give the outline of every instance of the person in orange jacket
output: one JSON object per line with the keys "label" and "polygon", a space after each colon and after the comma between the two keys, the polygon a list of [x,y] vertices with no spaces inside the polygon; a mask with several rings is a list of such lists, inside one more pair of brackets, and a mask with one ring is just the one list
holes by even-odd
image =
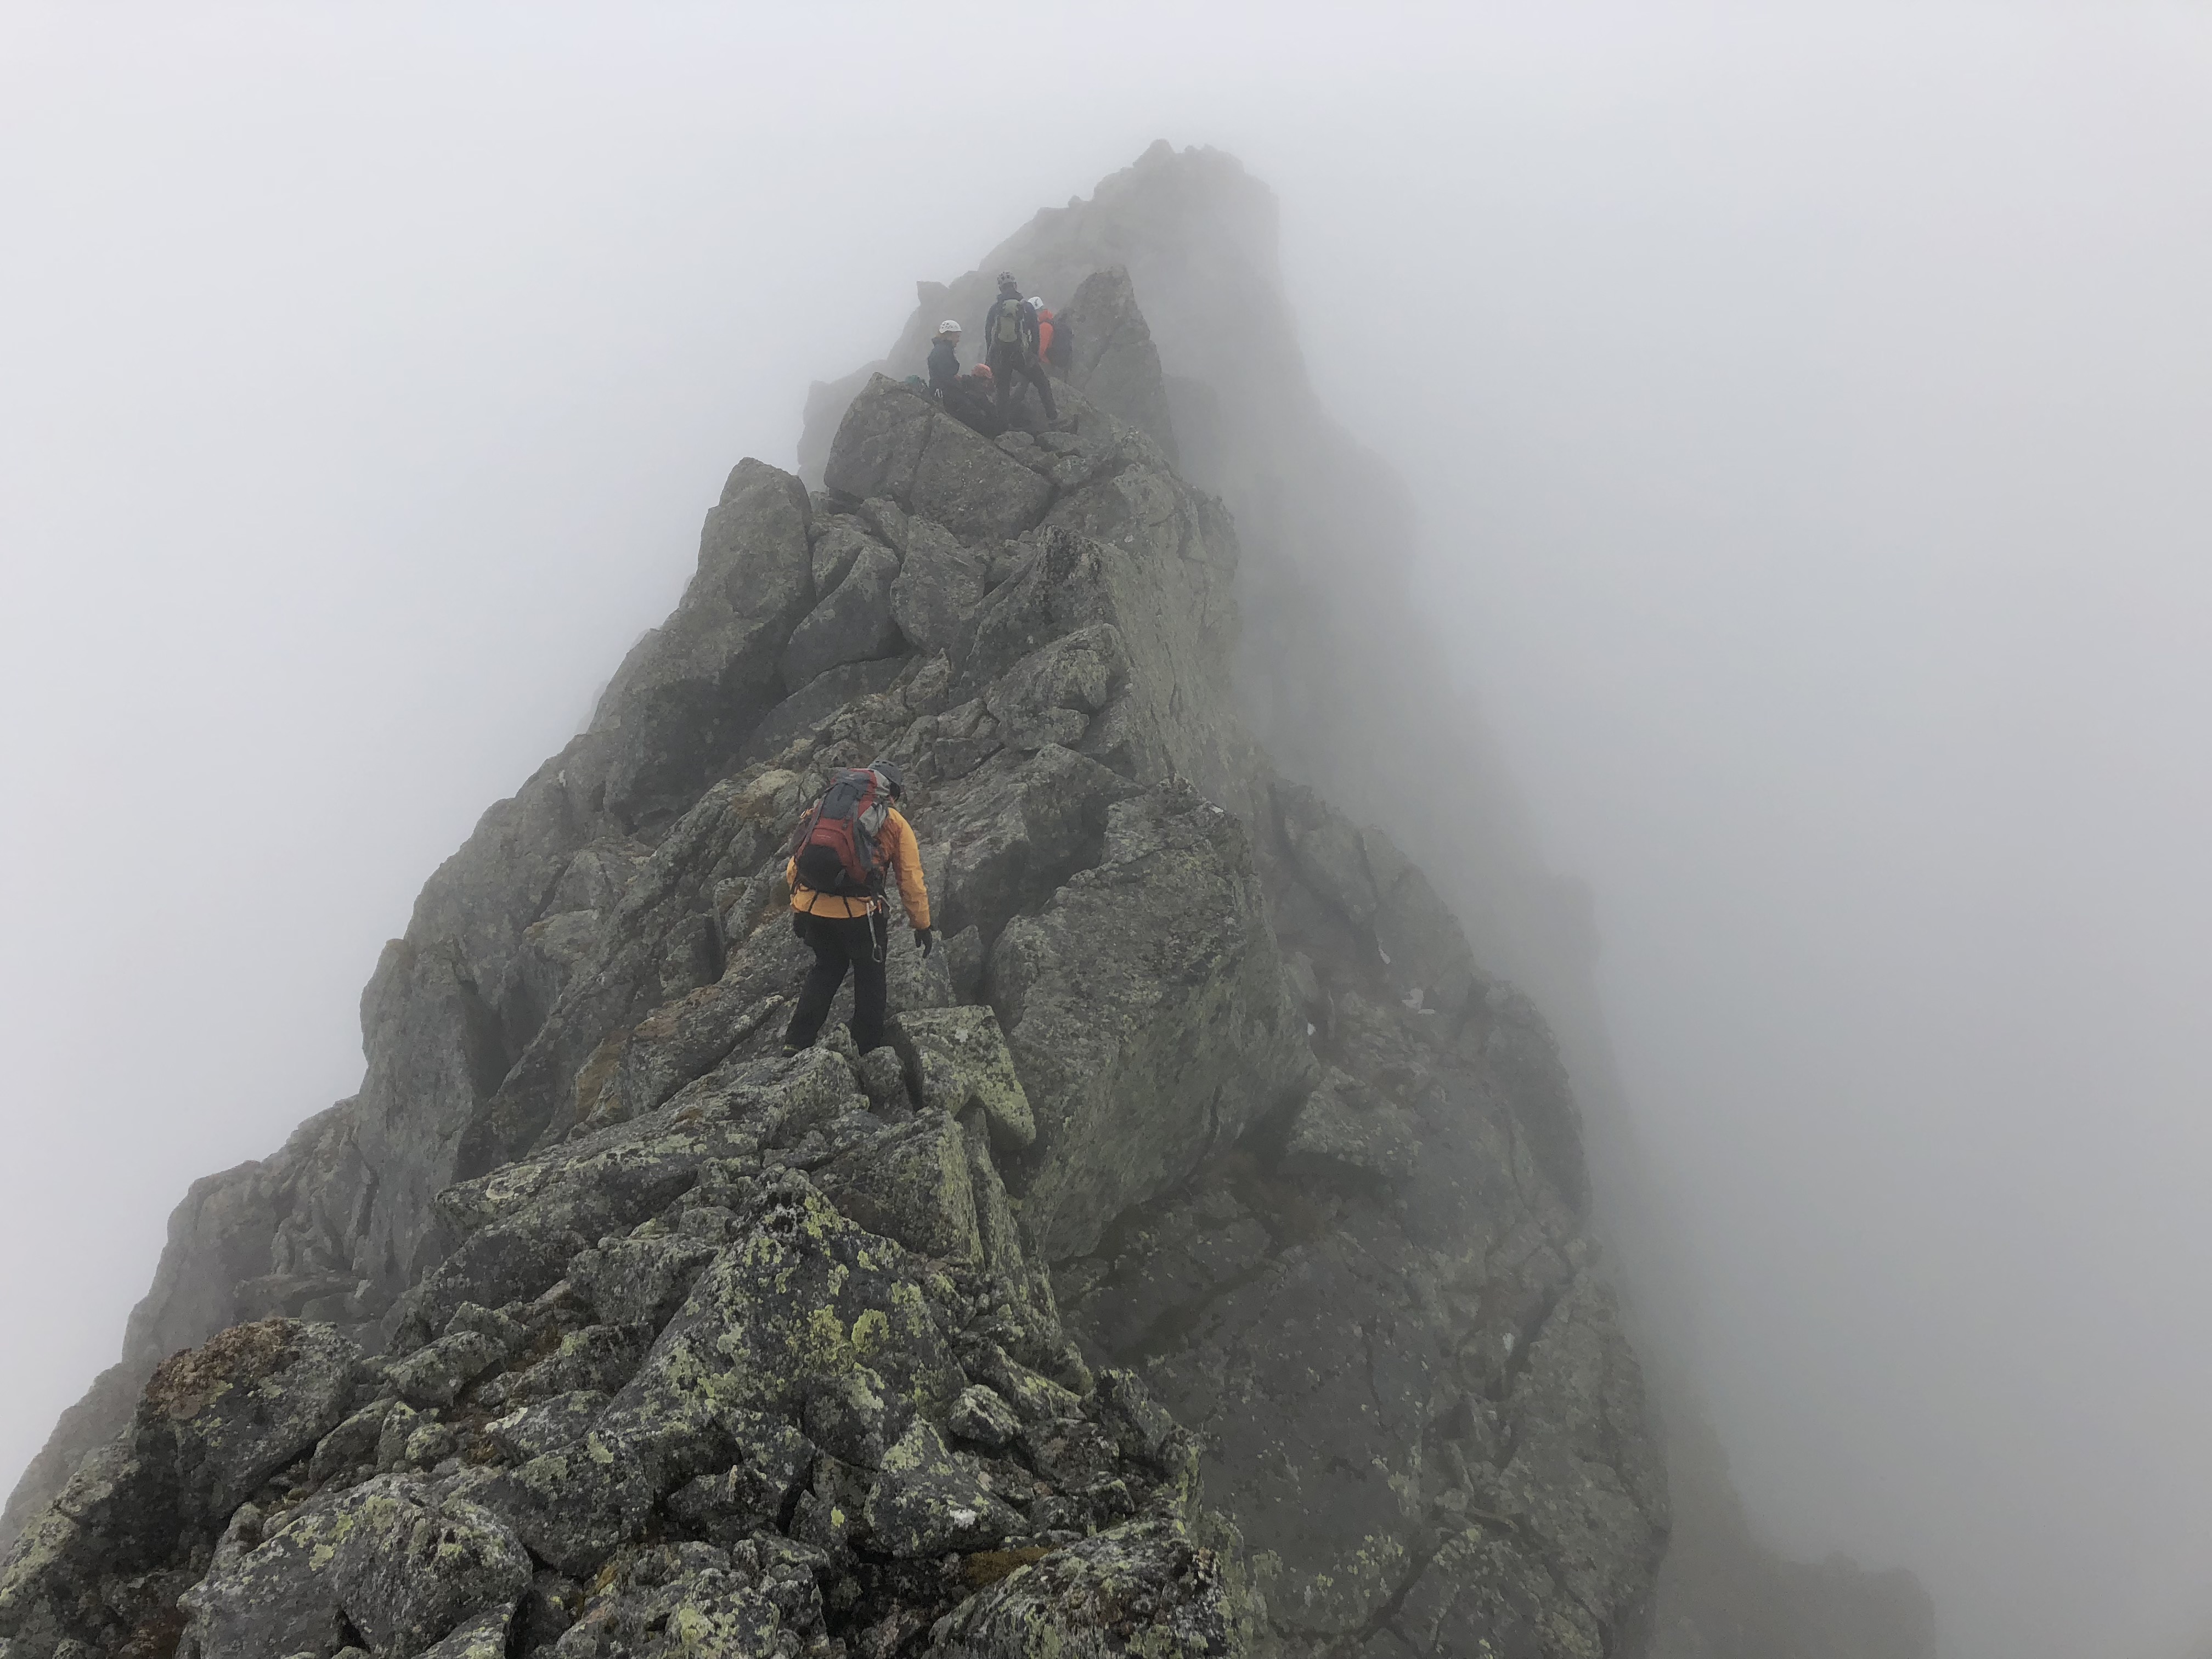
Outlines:
{"label": "person in orange jacket", "polygon": [[[887,992],[885,959],[889,928],[886,896],[848,896],[816,891],[800,881],[796,854],[787,866],[795,931],[815,955],[783,1039],[783,1053],[796,1054],[814,1044],[849,968],[854,976],[854,1012],[850,1027],[856,1046],[863,1054],[884,1046]],[[917,945],[926,958],[933,948],[934,934],[916,838],[908,820],[891,805],[876,837],[877,867],[891,872]],[[884,779],[893,802],[904,798],[903,774],[896,763],[878,760],[869,768]]]}
{"label": "person in orange jacket", "polygon": [[1054,337],[1055,313],[1045,307],[1042,296],[1030,296],[1027,302],[1036,313],[1038,331],[1037,356],[1040,363],[1048,362]]}

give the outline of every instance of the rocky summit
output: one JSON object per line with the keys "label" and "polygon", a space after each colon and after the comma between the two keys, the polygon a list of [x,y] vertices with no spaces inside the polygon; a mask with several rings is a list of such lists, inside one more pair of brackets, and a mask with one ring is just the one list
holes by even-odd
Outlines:
{"label": "rocky summit", "polygon": [[[1229,507],[1180,472],[1169,383],[1131,271],[1076,238],[1057,257],[1077,352],[1057,390],[1062,418],[984,438],[913,386],[879,373],[818,393],[808,442],[820,483],[743,459],[706,515],[696,571],[674,613],[620,665],[588,728],[498,805],[431,879],[363,994],[364,1082],[270,1158],[196,1184],[116,1366],[64,1419],[7,1510],[0,1659],[787,1656],[1638,1656],[1649,1648],[1669,1503],[1641,1376],[1595,1243],[1580,1117],[1559,1051],[1536,1006],[1481,961],[1427,873],[1389,835],[1276,767],[1238,678],[1240,601],[1252,586]],[[787,840],[836,767],[897,760],[944,942],[927,957],[892,932],[890,1046],[862,1055],[842,1030],[790,1057],[780,1039],[808,957],[788,921]]]}

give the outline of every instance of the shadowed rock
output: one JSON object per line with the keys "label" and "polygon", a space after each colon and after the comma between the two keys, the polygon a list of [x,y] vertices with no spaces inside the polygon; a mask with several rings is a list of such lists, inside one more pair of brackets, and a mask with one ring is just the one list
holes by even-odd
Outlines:
{"label": "shadowed rock", "polygon": [[703,530],[698,569],[670,622],[639,642],[611,682],[594,726],[617,733],[605,791],[607,810],[629,819],[687,804],[717,763],[734,755],[750,727],[790,687],[775,674],[774,659],[816,601],[807,531],[808,501],[797,480],[757,461],[740,462]]}
{"label": "shadowed rock", "polygon": [[878,376],[854,403],[838,432],[823,477],[827,489],[854,497],[887,496],[908,513],[935,522],[960,538],[1009,537],[1036,523],[1053,495],[1050,483],[938,408],[924,392]]}
{"label": "shadowed rock", "polygon": [[899,629],[915,649],[926,653],[961,653],[986,589],[988,564],[981,556],[964,548],[947,530],[924,519],[915,519],[908,524],[905,560],[890,589],[890,605]]}
{"label": "shadowed rock", "polygon": [[861,547],[842,578],[793,630],[782,658],[784,687],[794,693],[826,672],[839,665],[886,658],[898,653],[901,636],[892,616],[890,586],[901,570],[897,556],[879,544],[870,542]]}
{"label": "shadowed rock", "polygon": [[1071,879],[1041,915],[1012,921],[993,952],[986,988],[999,1012],[1039,1125],[1024,1219],[1049,1259],[1086,1252],[1115,1215],[1164,1191],[1310,1083],[1314,1063],[1287,996],[1248,840],[1238,822],[1188,788],[1165,787],[1110,808],[1103,861]]}

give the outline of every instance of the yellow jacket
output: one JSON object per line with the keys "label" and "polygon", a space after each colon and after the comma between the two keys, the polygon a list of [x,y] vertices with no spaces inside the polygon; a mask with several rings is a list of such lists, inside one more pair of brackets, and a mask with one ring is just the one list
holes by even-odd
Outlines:
{"label": "yellow jacket", "polygon": [[[892,872],[911,926],[921,929],[931,926],[929,903],[916,839],[908,820],[895,808],[890,810],[878,837],[878,864]],[[792,908],[830,918],[849,919],[869,914],[870,900],[817,893],[798,882],[795,857],[787,864],[787,878],[792,889]]]}

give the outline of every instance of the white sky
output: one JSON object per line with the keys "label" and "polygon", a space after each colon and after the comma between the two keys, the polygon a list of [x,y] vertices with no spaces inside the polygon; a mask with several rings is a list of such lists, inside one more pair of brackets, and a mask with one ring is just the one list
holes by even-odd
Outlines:
{"label": "white sky", "polygon": [[[574,726],[625,646],[674,601],[723,471],[741,453],[790,463],[805,386],[880,351],[914,294],[1163,137],[1234,149],[1283,197],[1286,268],[1316,376],[1349,424],[1406,471],[1429,522],[1440,615],[1519,767],[1555,862],[1589,880],[1607,941],[1603,986],[1631,1091],[1708,1279],[1707,1382],[1747,1498],[1790,1548],[1914,1565],[1937,1595],[1954,1659],[2178,1656],[2212,1632],[2208,1047],[2212,591],[2212,13],[2185,5],[973,8],[44,3],[8,0],[0,36],[0,1479],[112,1352],[189,1178],[263,1152],[358,1079],[357,991],[428,870]],[[1003,62],[1008,16],[1032,29],[1025,66]]]}

